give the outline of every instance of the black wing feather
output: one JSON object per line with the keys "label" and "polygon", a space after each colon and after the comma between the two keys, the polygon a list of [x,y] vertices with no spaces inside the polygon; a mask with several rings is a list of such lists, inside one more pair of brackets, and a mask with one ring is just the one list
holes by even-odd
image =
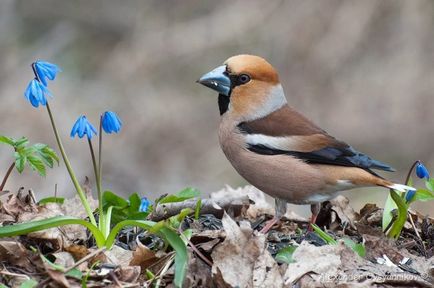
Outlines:
{"label": "black wing feather", "polygon": [[392,167],[379,161],[373,159],[349,146],[345,147],[326,147],[316,151],[308,152],[288,151],[270,148],[264,145],[249,145],[248,149],[253,152],[264,155],[279,155],[281,154],[290,155],[305,161],[305,162],[315,164],[324,164],[333,165],[362,168],[374,174],[376,174],[369,169],[377,169],[391,172],[395,171]]}

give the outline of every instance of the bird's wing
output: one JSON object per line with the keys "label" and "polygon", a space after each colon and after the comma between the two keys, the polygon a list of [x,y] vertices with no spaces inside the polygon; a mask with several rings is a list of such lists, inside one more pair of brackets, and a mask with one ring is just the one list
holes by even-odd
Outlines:
{"label": "bird's wing", "polygon": [[377,169],[387,171],[395,171],[392,167],[379,161],[375,160],[351,147],[347,143],[340,141],[329,135],[323,130],[318,127],[305,117],[288,106],[286,106],[263,118],[248,122],[243,122],[238,125],[240,132],[244,135],[247,147],[252,152],[265,155],[276,155],[280,154],[292,156],[313,164],[323,164],[362,168],[374,174],[370,169]]}

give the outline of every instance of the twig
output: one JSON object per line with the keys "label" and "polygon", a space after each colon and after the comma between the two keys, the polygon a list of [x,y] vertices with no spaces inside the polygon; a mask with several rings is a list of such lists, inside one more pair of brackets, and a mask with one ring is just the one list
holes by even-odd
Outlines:
{"label": "twig", "polygon": [[0,191],[3,191],[5,185],[7,180],[9,177],[15,166],[15,162],[13,162],[8,169],[4,178],[3,179],[2,183],[0,185]]}
{"label": "twig", "polygon": [[81,259],[75,263],[75,264],[68,268],[64,270],[64,273],[66,273],[70,271],[86,261],[98,255],[106,250],[106,247],[104,247],[94,251]]}
{"label": "twig", "polygon": [[[70,271],[78,266],[82,263],[97,255],[106,250],[105,246],[89,254],[78,261],[75,264],[68,268],[63,271],[64,274],[68,273]],[[40,282],[39,282],[37,287],[45,287],[44,285],[48,283],[52,280],[50,277],[49,277],[44,280]]]}
{"label": "twig", "polygon": [[188,244],[192,249],[199,257],[200,258],[207,264],[211,267],[212,267],[213,263],[206,257],[202,254],[198,248],[186,237],[183,235],[181,229],[178,230],[178,231],[182,238],[186,240]]}
{"label": "twig", "polygon": [[[236,197],[229,197],[216,200],[210,199],[203,199],[200,214],[212,214],[216,216],[222,216],[224,210],[228,210],[230,208],[240,208],[243,206],[250,204],[248,196],[240,196]],[[153,212],[150,216],[150,219],[154,221],[159,221],[178,214],[182,209],[189,208],[194,210],[196,206],[197,199],[194,199],[181,202],[170,203],[158,204]]]}
{"label": "twig", "polygon": [[409,212],[408,218],[410,219],[410,222],[415,232],[415,233],[420,240],[424,249],[424,253],[426,253],[426,247],[418,231],[417,230],[417,229],[412,218],[412,216]]}
{"label": "twig", "polygon": [[207,264],[211,267],[213,266],[213,263],[199,251],[199,250],[191,241],[187,239],[188,244],[192,249],[199,257],[200,258]]}
{"label": "twig", "polygon": [[156,279],[157,279],[156,285],[154,286],[159,287],[160,285],[161,279],[167,271],[171,265],[174,259],[174,257],[170,257],[172,258],[168,261],[167,262],[157,277],[153,278]]}
{"label": "twig", "polygon": [[123,287],[122,283],[120,283],[118,278],[116,276],[113,271],[109,271],[111,272],[109,274],[113,281],[117,288],[118,287],[123,288]]}
{"label": "twig", "polygon": [[27,280],[32,279],[30,277],[24,274],[19,274],[10,272],[6,270],[7,271],[3,270],[0,270],[0,274],[16,277],[26,278],[25,279]]}

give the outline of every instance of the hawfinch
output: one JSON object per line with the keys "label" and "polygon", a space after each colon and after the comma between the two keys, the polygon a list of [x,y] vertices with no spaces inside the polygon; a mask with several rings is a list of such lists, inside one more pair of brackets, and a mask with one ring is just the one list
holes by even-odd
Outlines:
{"label": "hawfinch", "polygon": [[413,188],[386,180],[372,170],[395,171],[391,167],[356,150],[343,141],[339,141],[320,128],[307,118],[288,105],[276,70],[263,58],[250,55],[239,55],[230,58],[220,66],[202,76],[197,82],[218,92],[218,102],[221,118],[219,129],[219,139],[222,150],[239,174],[255,187],[275,198],[276,206],[275,217],[261,230],[265,234],[280,218],[286,211],[286,203],[301,204],[311,204],[312,216],[311,222],[314,222],[319,211],[320,203],[335,197],[337,192],[358,187],[379,186],[401,191],[412,190]]}

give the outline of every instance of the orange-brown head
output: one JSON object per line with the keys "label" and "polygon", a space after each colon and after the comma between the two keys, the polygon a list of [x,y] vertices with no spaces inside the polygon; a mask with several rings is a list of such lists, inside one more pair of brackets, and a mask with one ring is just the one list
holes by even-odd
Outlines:
{"label": "orange-brown head", "polygon": [[286,104],[286,100],[276,70],[264,59],[260,57],[251,55],[238,55],[230,58],[225,61],[223,65],[204,75],[197,81],[210,88],[219,92],[219,106],[221,114],[229,113],[238,118],[244,120],[254,120],[265,116]]}

